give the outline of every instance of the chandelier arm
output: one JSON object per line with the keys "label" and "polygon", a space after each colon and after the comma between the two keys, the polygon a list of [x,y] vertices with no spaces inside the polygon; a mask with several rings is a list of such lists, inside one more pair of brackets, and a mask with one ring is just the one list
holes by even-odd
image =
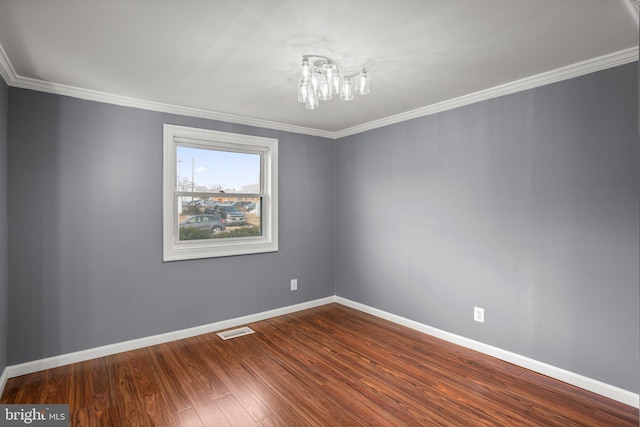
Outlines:
{"label": "chandelier arm", "polygon": [[365,68],[363,68],[363,69],[353,73],[349,74],[343,76],[343,78],[347,79],[348,78],[352,78],[362,74],[366,72]]}
{"label": "chandelier arm", "polygon": [[[338,62],[329,57],[321,55],[302,55],[302,58],[309,60],[316,58],[326,61],[326,63],[338,66]],[[365,67],[360,70],[349,74],[344,75],[344,78],[352,78],[357,76],[366,72]],[[315,66],[320,64],[317,63],[322,61],[314,61],[313,64]],[[640,0],[636,0],[639,1],[640,3]]]}
{"label": "chandelier arm", "polygon": [[335,65],[337,68],[338,64],[337,61],[329,57],[321,55],[302,55],[303,60],[305,59],[310,60],[315,58],[316,59],[321,59],[318,61],[313,61],[313,65],[316,66],[321,65],[323,62],[328,64]]}

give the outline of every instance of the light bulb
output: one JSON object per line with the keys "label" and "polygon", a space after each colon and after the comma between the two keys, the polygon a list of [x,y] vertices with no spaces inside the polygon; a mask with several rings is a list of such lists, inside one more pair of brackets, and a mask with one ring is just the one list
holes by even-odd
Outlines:
{"label": "light bulb", "polygon": [[301,64],[300,65],[300,73],[299,80],[301,80],[305,82],[309,80],[313,71],[313,66],[309,64],[308,58],[303,58],[303,60]]}
{"label": "light bulb", "polygon": [[329,85],[329,89],[334,93],[338,93],[339,90],[337,78],[338,78],[338,72],[336,64],[329,64],[329,63],[325,65],[325,73],[326,79]]}
{"label": "light bulb", "polygon": [[318,93],[322,77],[320,73],[316,71],[314,71],[311,76],[310,85],[311,83],[311,90],[317,94]]}
{"label": "light bulb", "polygon": [[309,84],[303,81],[300,81],[298,85],[298,102],[302,102],[302,103],[306,102],[308,97],[309,91]]}
{"label": "light bulb", "polygon": [[319,107],[319,103],[317,95],[313,90],[310,90],[308,95],[305,106],[306,108],[311,110],[316,109]]}
{"label": "light bulb", "polygon": [[354,96],[352,82],[350,78],[344,78],[341,85],[340,95],[340,99],[345,101],[349,101],[354,99]]}
{"label": "light bulb", "polygon": [[336,73],[331,82],[330,82],[333,94],[334,93],[339,94],[340,90],[340,82],[342,78],[341,74],[340,73]]}
{"label": "light bulb", "polygon": [[331,88],[326,75],[323,75],[321,79],[319,87],[318,94],[320,100],[327,101],[332,99]]}
{"label": "light bulb", "polygon": [[369,81],[369,77],[365,69],[363,69],[358,79],[357,84],[356,92],[360,95],[365,95],[369,93],[370,92]]}

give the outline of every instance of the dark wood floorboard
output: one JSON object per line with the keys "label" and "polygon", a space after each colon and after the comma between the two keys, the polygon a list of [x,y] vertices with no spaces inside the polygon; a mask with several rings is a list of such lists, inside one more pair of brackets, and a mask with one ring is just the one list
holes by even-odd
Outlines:
{"label": "dark wood floorboard", "polygon": [[332,304],[250,324],[256,333],[224,341],[214,333],[109,356],[9,379],[0,402],[12,404],[69,403],[72,426],[261,426],[617,426],[639,426],[639,414],[637,409],[504,362],[337,304]]}

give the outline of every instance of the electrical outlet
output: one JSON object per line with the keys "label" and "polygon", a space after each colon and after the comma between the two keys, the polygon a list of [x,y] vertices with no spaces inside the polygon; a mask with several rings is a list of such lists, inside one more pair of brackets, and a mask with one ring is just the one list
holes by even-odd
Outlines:
{"label": "electrical outlet", "polygon": [[484,323],[484,309],[479,307],[474,307],[474,321],[482,323]]}
{"label": "electrical outlet", "polygon": [[298,285],[297,281],[298,283],[297,279],[292,279],[291,282],[291,291],[293,291],[297,290]]}

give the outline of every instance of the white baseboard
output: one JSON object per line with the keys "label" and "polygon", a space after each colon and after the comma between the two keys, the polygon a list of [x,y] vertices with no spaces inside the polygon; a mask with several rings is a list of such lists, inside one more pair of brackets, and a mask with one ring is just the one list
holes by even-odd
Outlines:
{"label": "white baseboard", "polygon": [[0,396],[1,396],[3,392],[7,381],[9,377],[9,373],[8,368],[5,368],[0,376]]}
{"label": "white baseboard", "polygon": [[48,369],[128,351],[209,333],[223,330],[299,311],[335,302],[335,296],[329,297],[272,310],[236,318],[186,329],[108,345],[23,363],[6,367],[2,377],[5,382],[0,384],[0,396],[3,390],[7,379]]}
{"label": "white baseboard", "polygon": [[620,402],[636,408],[640,407],[640,395],[579,374],[562,369],[536,360],[451,333],[405,318],[359,303],[340,297],[336,297],[336,302],[355,309],[390,321],[467,348],[480,352],[530,370],[581,388]]}
{"label": "white baseboard", "polygon": [[223,330],[335,302],[453,343],[514,364],[623,403],[636,408],[640,408],[640,396],[635,393],[514,353],[457,335],[359,303],[337,296],[333,296],[277,309],[191,328],[99,347],[6,367],[0,376],[0,396],[8,379],[18,376],[105,356]]}

